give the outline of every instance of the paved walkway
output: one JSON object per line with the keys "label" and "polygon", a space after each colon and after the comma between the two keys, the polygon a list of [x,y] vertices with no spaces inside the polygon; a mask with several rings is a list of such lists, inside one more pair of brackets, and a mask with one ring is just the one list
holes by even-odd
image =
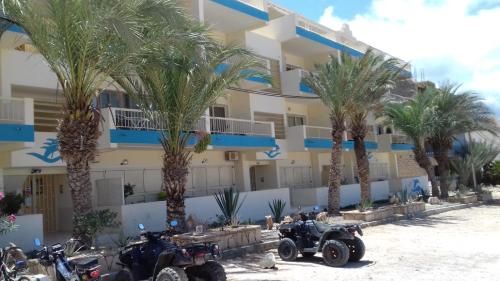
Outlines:
{"label": "paved walkway", "polygon": [[312,259],[299,258],[296,262],[282,262],[274,251],[278,259],[277,270],[260,269],[258,263],[264,254],[251,255],[244,258],[234,259],[224,262],[230,280],[350,280],[406,280],[500,280],[500,206],[489,205],[448,212],[425,218],[406,221],[399,221],[389,224],[367,228],[363,237],[368,251],[360,263],[351,263],[342,268],[332,268],[324,265],[319,254]]}

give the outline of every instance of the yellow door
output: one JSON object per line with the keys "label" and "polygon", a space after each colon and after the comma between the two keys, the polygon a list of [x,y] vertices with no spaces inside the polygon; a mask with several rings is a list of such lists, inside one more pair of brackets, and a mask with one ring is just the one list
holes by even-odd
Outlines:
{"label": "yellow door", "polygon": [[56,212],[55,197],[54,175],[32,175],[27,178],[24,185],[25,203],[25,214],[43,214],[44,233],[56,232]]}

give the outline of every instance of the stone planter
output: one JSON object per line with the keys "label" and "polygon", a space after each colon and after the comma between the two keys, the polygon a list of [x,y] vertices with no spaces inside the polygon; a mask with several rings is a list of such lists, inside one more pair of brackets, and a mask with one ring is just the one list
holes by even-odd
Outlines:
{"label": "stone planter", "polygon": [[392,207],[385,207],[376,209],[372,210],[368,210],[363,212],[356,211],[352,211],[342,212],[343,219],[346,220],[355,220],[366,221],[366,222],[382,220],[392,216],[394,213],[394,211]]}
{"label": "stone planter", "polygon": [[477,202],[477,198],[478,199],[476,195],[466,195],[468,196],[453,197],[449,197],[448,200],[449,202],[466,204],[473,203]]}
{"label": "stone planter", "polygon": [[261,226],[241,226],[237,228],[226,228],[222,231],[218,230],[211,230],[201,235],[184,234],[176,235],[172,237],[173,242],[175,242],[180,245],[185,245],[193,243],[199,243],[210,242],[217,243],[223,250],[235,248],[258,243],[261,241]]}
{"label": "stone planter", "polygon": [[396,214],[400,214],[404,215],[413,214],[419,213],[425,211],[425,202],[413,202],[403,205],[399,205],[393,206],[394,212]]}

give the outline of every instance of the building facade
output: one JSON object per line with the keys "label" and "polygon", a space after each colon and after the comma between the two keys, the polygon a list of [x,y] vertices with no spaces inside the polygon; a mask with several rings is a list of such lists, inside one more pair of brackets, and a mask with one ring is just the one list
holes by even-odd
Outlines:
{"label": "building facade", "polygon": [[[251,78],[226,92],[198,123],[196,130],[205,131],[211,134],[211,143],[207,152],[193,156],[186,195],[187,212],[202,221],[212,221],[218,212],[212,193],[222,189],[232,187],[246,194],[247,198],[242,209],[242,219],[261,219],[269,213],[267,202],[278,197],[286,201],[288,211],[326,206],[327,200],[328,173],[332,143],[330,136],[328,112],[321,102],[301,80],[304,74],[313,70],[314,64],[324,62],[330,55],[337,56],[344,51],[355,57],[361,56],[370,46],[355,39],[347,28],[340,31],[334,31],[264,0],[185,0],[184,4],[194,17],[213,27],[213,37],[223,43],[236,42],[255,52],[261,59],[266,71],[273,78],[273,86],[261,79]],[[43,225],[45,233],[70,231],[72,209],[64,162],[59,155],[55,130],[60,113],[62,99],[56,78],[19,28],[13,27],[2,35],[0,46],[0,187],[6,192],[22,193],[26,199],[24,214],[43,213]],[[134,233],[136,224],[141,222],[153,229],[165,228],[165,204],[161,197],[162,185],[161,175],[162,151],[158,136],[161,125],[147,119],[117,87],[110,85],[99,96],[103,117],[98,158],[91,164],[94,208],[109,208],[119,213],[125,233]],[[370,116],[366,146],[369,152],[371,188],[373,200],[384,200],[404,186],[417,185],[427,186],[425,172],[415,163],[408,139]],[[344,137],[343,170],[341,206],[358,204],[360,195],[352,138],[347,132]],[[134,194],[125,198],[123,193],[124,186],[133,186]]]}

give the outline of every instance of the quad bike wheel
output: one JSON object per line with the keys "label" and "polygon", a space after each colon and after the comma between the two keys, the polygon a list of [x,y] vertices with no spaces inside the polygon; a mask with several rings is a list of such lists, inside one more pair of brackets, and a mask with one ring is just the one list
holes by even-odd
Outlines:
{"label": "quad bike wheel", "polygon": [[354,262],[356,262],[362,259],[365,253],[365,246],[363,242],[360,238],[356,237],[352,240],[344,240],[342,241],[346,244],[349,249],[349,261]]}
{"label": "quad bike wheel", "polygon": [[195,266],[187,268],[186,272],[190,281],[193,280],[216,281],[225,281],[227,280],[225,271],[223,266],[219,263],[215,261],[208,261],[204,264],[199,266]]}
{"label": "quad bike wheel", "polygon": [[188,279],[184,269],[177,267],[165,267],[160,271],[156,277],[155,281],[188,281]]}
{"label": "quad bike wheel", "polygon": [[131,273],[128,269],[121,269],[116,275],[114,281],[134,281],[133,275]]}
{"label": "quad bike wheel", "polygon": [[298,250],[293,240],[292,240],[288,238],[283,238],[280,242],[278,246],[278,253],[281,259],[285,261],[293,261],[297,258],[298,252]]}
{"label": "quad bike wheel", "polygon": [[335,240],[327,240],[324,245],[322,253],[324,262],[329,266],[335,267],[339,267],[344,265],[348,262],[349,256],[349,249],[345,243],[341,241]]}

